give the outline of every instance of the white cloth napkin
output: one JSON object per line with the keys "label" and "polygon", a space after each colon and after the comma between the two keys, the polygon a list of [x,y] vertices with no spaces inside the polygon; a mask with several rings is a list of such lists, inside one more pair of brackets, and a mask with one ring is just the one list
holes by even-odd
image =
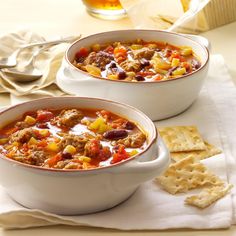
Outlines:
{"label": "white cloth napkin", "polygon": [[[35,209],[27,209],[13,201],[4,191],[4,189],[0,188],[0,225],[5,228],[23,228],[56,224],[79,225],[119,229],[124,230],[155,230],[181,228],[206,229],[225,228],[230,227],[233,222],[232,216],[234,213],[232,205],[233,202],[230,194],[221,199],[206,209],[202,210],[189,206],[184,205],[184,201],[185,197],[191,195],[193,192],[173,196],[165,192],[152,180],[141,185],[139,189],[126,201],[118,206],[106,211],[94,214],[75,216],[62,216],[51,214]],[[235,161],[232,157],[232,153],[236,151],[236,141],[235,134],[236,128],[234,122],[236,111],[236,91],[221,56],[212,56],[210,64],[210,69],[208,77],[197,101],[185,112],[175,117],[163,121],[157,122],[157,126],[176,125],[197,125],[203,137],[211,143],[222,148],[224,153],[210,158],[203,162],[215,173],[225,180],[229,179],[232,184],[236,183],[234,174],[235,166]]]}
{"label": "white cloth napkin", "polygon": [[[54,84],[55,80],[55,76],[58,69],[60,67],[61,61],[68,44],[63,43],[52,47],[48,49],[41,52],[35,59],[35,66],[44,74],[41,78],[35,81],[31,82],[23,83],[15,81],[12,76],[8,76],[0,71],[0,93],[10,93],[14,97],[25,96],[31,98],[30,96],[35,97],[39,96],[43,97],[64,95],[66,93],[63,92]],[[0,36],[0,58],[9,56],[13,52],[21,46],[26,44],[46,41],[43,37],[35,33],[28,30],[19,30],[19,31]],[[21,52],[18,57],[18,63],[17,68],[21,68],[25,66],[31,58],[34,51],[38,50],[37,46],[32,48],[28,49]]]}

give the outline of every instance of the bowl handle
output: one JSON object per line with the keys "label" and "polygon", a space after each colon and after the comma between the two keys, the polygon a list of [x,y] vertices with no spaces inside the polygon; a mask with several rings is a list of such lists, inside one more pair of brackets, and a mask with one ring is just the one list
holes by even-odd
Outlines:
{"label": "bowl handle", "polygon": [[148,161],[141,161],[142,157],[138,159],[135,159],[125,164],[120,166],[120,168],[113,169],[112,174],[116,174],[115,173],[119,174],[119,178],[114,178],[113,181],[113,186],[118,190],[122,188],[124,188],[124,182],[126,183],[125,185],[127,188],[133,186],[137,186],[142,183],[152,179],[161,174],[165,171],[168,166],[170,162],[170,159],[169,152],[161,138],[159,136],[157,144],[158,148],[158,154],[156,158],[152,160]]}
{"label": "bowl handle", "polygon": [[209,50],[211,49],[211,45],[208,39],[202,36],[190,34],[182,34],[182,35],[195,41],[204,46]]}

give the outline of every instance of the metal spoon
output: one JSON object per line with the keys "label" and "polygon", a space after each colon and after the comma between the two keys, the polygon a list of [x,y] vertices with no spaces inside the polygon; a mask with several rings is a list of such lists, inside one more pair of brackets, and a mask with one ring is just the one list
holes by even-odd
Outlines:
{"label": "metal spoon", "polygon": [[60,43],[69,42],[67,43],[72,42],[80,38],[82,36],[80,35],[78,36],[73,36],[62,38],[58,40],[54,40],[37,43],[33,43],[20,46],[20,47],[9,56],[5,58],[0,58],[0,69],[5,68],[15,67],[17,64],[17,58],[19,54],[20,54],[22,50],[27,49],[29,48],[39,46],[37,47],[44,46],[50,46],[55,45]]}
{"label": "metal spoon", "polygon": [[40,53],[50,47],[51,46],[47,46],[45,47],[40,49],[34,52],[28,62],[26,66],[25,64],[24,67],[18,68],[19,67],[9,68],[3,68],[1,71],[8,76],[10,76],[12,80],[16,81],[17,82],[31,82],[40,78],[44,75],[43,74],[40,70],[35,67],[35,60]]}

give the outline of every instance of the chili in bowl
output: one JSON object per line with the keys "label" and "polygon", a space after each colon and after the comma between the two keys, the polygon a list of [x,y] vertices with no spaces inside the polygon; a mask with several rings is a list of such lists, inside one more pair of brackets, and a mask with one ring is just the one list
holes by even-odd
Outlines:
{"label": "chili in bowl", "polygon": [[57,74],[57,83],[61,89],[68,93],[114,100],[131,105],[139,109],[149,116],[153,120],[161,120],[179,114],[188,108],[197,98],[207,74],[209,62],[209,53],[207,48],[203,45],[187,36],[170,32],[153,30],[120,30],[100,33],[83,38],[73,43],[68,49],[66,53],[62,64]]}
{"label": "chili in bowl", "polygon": [[140,184],[157,176],[166,168],[169,162],[168,152],[160,137],[157,137],[157,131],[150,119],[138,110],[126,105],[106,100],[91,98],[69,97],[55,97],[36,100],[20,104],[9,108],[0,113],[0,183],[14,200],[27,207],[65,215],[84,214],[107,209],[116,205],[128,198],[137,188]]}
{"label": "chili in bowl", "polygon": [[190,46],[179,46],[173,45],[167,42],[155,41],[145,41],[141,39],[136,39],[135,41],[127,42],[122,42],[118,41],[110,43],[96,44],[91,45],[91,47],[82,47],[76,52],[74,61],[73,62],[74,66],[92,75],[107,79],[114,80],[137,82],[163,81],[178,78],[184,75],[187,75],[197,70],[201,67],[201,62]]}

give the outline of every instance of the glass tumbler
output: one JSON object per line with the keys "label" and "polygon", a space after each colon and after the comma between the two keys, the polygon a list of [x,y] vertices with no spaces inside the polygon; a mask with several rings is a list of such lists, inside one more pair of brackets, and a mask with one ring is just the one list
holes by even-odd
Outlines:
{"label": "glass tumbler", "polygon": [[126,14],[125,10],[123,9],[121,4],[119,0],[82,0],[87,9],[88,13],[96,17],[104,19],[114,20],[118,19],[123,18]]}

